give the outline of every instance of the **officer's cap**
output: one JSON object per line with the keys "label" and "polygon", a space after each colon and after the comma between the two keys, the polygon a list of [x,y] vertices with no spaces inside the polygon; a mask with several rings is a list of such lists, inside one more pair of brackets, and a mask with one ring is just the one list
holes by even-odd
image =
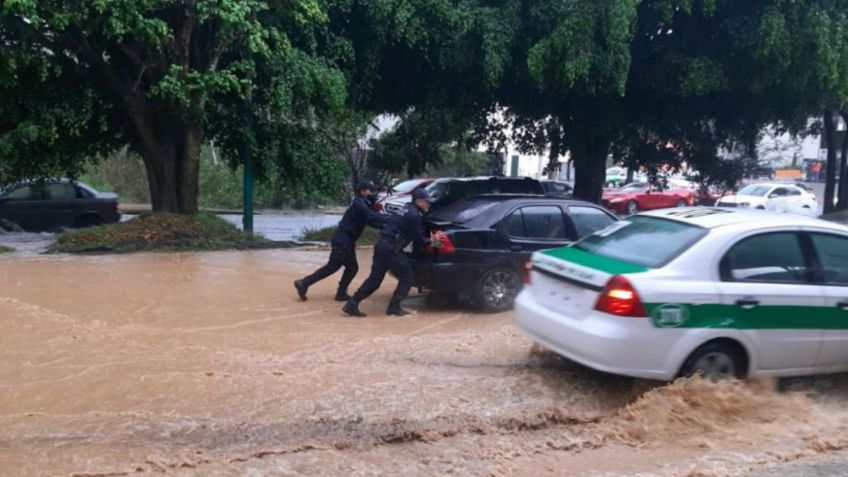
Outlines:
{"label": "officer's cap", "polygon": [[377,185],[372,181],[370,180],[363,180],[359,182],[357,187],[357,191],[368,190],[374,192],[376,192],[378,189]]}
{"label": "officer's cap", "polygon": [[432,202],[432,198],[426,190],[422,188],[423,189],[418,189],[413,192],[412,196],[413,200],[417,200],[422,199],[427,201],[428,202]]}

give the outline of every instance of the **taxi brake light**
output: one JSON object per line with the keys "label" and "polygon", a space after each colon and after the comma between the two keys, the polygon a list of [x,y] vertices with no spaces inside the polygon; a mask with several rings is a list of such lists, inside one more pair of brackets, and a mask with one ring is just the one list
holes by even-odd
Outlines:
{"label": "taxi brake light", "polygon": [[627,279],[621,276],[614,276],[608,282],[602,291],[597,301],[595,308],[598,311],[624,317],[646,317],[647,315],[643,304],[638,294]]}

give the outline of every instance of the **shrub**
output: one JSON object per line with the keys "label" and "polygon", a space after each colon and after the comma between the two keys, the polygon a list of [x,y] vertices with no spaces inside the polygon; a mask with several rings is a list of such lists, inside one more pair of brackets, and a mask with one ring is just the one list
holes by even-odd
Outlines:
{"label": "shrub", "polygon": [[103,252],[124,253],[144,251],[190,251],[257,248],[264,248],[281,245],[259,237],[253,237],[241,231],[228,222],[213,214],[203,213],[191,216],[166,213],[153,213],[141,215],[129,221],[65,234],[47,249],[50,253],[82,253]]}

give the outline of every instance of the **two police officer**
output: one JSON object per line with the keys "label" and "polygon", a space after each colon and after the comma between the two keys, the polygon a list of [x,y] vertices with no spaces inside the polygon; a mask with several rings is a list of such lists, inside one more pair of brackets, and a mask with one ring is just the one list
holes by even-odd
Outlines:
{"label": "two police officer", "polygon": [[348,287],[358,271],[358,264],[356,256],[356,243],[367,225],[377,228],[383,228],[386,217],[374,211],[372,207],[376,198],[377,187],[372,181],[364,180],[357,185],[356,196],[351,205],[344,214],[331,240],[332,249],[328,263],[310,275],[300,280],[295,281],[294,285],[301,300],[305,301],[307,297],[307,292],[310,286],[327,277],[344,267],[344,271],[335,296],[336,301],[349,301]]}
{"label": "two police officer", "polygon": [[400,306],[401,302],[409,293],[412,282],[412,270],[408,259],[402,251],[411,241],[419,251],[433,242],[433,246],[438,247],[441,242],[432,235],[429,239],[424,230],[423,216],[430,208],[431,198],[425,189],[417,189],[412,196],[412,202],[407,208],[404,214],[392,216],[383,228],[374,250],[372,269],[368,278],[347,302],[342,310],[345,314],[356,317],[363,317],[367,315],[359,310],[359,304],[375,292],[381,285],[387,272],[391,271],[399,281],[386,311],[386,315],[403,316],[410,314]]}

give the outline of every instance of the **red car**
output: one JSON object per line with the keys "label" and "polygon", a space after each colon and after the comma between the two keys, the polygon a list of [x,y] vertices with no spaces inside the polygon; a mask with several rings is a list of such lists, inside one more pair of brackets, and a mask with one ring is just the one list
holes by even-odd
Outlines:
{"label": "red car", "polygon": [[402,182],[392,187],[389,194],[381,194],[378,201],[374,205],[374,209],[377,211],[382,211],[387,200],[398,197],[411,195],[415,191],[428,185],[435,179],[429,178],[422,178],[418,179],[413,179]]}
{"label": "red car", "polygon": [[663,190],[645,183],[633,183],[618,189],[605,192],[602,199],[602,205],[611,211],[621,214],[634,214],[640,211],[664,208],[693,206],[694,196],[693,191],[686,189],[675,189]]}

